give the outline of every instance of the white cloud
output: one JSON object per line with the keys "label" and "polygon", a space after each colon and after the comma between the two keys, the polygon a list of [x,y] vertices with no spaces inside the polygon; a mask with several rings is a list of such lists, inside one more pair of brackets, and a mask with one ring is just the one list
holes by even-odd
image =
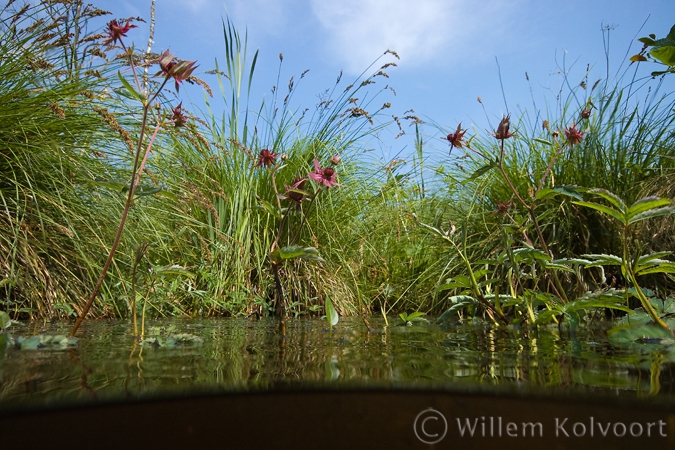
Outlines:
{"label": "white cloud", "polygon": [[344,64],[347,71],[359,73],[387,49],[395,50],[402,57],[402,65],[418,65],[435,60],[445,59],[441,65],[452,64],[452,59],[476,57],[476,49],[496,37],[522,5],[521,1],[504,2],[500,0],[368,0],[343,0],[339,1],[311,0],[312,11],[327,33],[327,46],[332,55]]}

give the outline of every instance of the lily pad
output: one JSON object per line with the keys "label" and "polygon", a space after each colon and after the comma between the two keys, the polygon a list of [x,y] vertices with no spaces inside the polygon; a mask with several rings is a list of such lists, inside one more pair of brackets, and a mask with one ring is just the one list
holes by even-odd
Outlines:
{"label": "lily pad", "polygon": [[78,343],[78,339],[74,337],[68,337],[64,335],[49,335],[45,334],[29,337],[30,338],[18,337],[14,339],[14,344],[15,348],[23,350],[63,350],[76,347]]}

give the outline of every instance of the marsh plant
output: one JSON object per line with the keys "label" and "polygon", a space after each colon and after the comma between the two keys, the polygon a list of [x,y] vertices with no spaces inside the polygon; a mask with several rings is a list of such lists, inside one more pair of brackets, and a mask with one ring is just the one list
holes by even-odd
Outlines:
{"label": "marsh plant", "polygon": [[[194,61],[177,60],[167,49],[156,61],[159,66],[160,70],[155,76],[161,77],[162,81],[154,90],[150,90],[147,83],[143,85],[134,58],[133,49],[126,46],[123,39],[131,29],[136,27],[128,18],[124,24],[113,18],[107,25],[105,38],[101,45],[112,47],[119,45],[129,63],[133,85],[118,71],[118,77],[122,85],[126,90],[124,95],[138,102],[142,111],[142,115],[139,134],[136,141],[127,197],[117,231],[101,273],[91,293],[71,330],[69,335],[74,336],[82,321],[86,316],[98,294],[119,245],[130,208],[136,194],[140,179],[157,135],[162,128],[171,125],[178,127],[185,126],[187,119],[182,110],[182,103],[171,109],[171,113],[157,112],[153,106],[166,84],[173,78],[177,92],[182,82],[189,79],[196,67]],[[154,123],[154,129],[146,143],[146,134],[150,134],[148,129],[151,118]],[[136,320],[135,297],[133,304],[134,325]]]}

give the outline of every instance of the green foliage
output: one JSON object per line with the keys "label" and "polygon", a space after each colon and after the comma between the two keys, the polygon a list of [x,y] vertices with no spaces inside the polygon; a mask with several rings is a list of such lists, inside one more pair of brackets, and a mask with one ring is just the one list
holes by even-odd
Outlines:
{"label": "green foliage", "polygon": [[408,314],[404,312],[399,314],[399,318],[401,319],[403,325],[408,326],[412,326],[416,322],[428,322],[428,320],[423,317],[425,314],[421,312],[417,311],[412,313]]}
{"label": "green foliage", "polygon": [[639,62],[649,60],[644,55],[649,48],[647,55],[668,68],[664,71],[656,71],[652,72],[652,76],[657,77],[669,73],[675,73],[675,24],[667,36],[661,39],[657,39],[655,34],[651,34],[647,37],[637,39],[644,44],[643,48],[640,53],[631,57],[630,60],[634,62]]}

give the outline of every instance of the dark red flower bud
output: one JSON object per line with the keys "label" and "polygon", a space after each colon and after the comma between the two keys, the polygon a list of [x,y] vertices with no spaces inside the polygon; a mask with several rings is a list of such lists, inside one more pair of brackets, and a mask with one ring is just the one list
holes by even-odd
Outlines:
{"label": "dark red flower bud", "polygon": [[509,132],[510,126],[510,116],[508,115],[503,117],[498,126],[496,132],[495,130],[494,136],[496,139],[501,140],[507,139],[513,136],[515,134]]}

